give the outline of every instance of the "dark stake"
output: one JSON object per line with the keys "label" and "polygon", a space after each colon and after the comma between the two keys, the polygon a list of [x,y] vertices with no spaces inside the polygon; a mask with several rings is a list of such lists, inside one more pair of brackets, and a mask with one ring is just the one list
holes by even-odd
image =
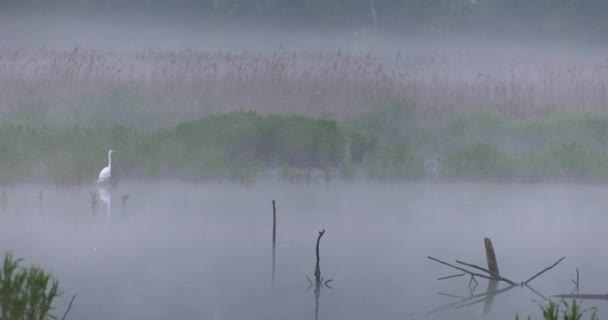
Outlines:
{"label": "dark stake", "polygon": [[307,279],[310,284],[308,290],[314,285],[315,287],[314,291],[315,299],[315,320],[319,319],[318,318],[319,308],[319,302],[321,290],[322,288],[326,288],[333,289],[329,284],[334,280],[330,279],[326,280],[321,276],[320,259],[320,241],[325,232],[325,229],[319,232],[316,244],[316,260],[315,271],[314,275],[315,279],[314,284],[307,275]]}
{"label": "dark stake", "polygon": [[[321,290],[324,284],[323,279],[321,276],[320,261],[320,252],[319,254],[320,241],[325,232],[324,228],[323,230],[319,232],[316,244],[316,264],[314,276],[315,276],[315,288],[314,292],[315,298],[315,320],[318,320],[319,308],[319,302]],[[325,282],[326,283],[331,282],[331,279]]]}
{"label": "dark stake", "polygon": [[314,276],[317,283],[317,285],[320,281],[321,272],[320,269],[320,252],[319,254],[320,241],[325,232],[324,228],[321,232],[320,230],[317,240],[316,245],[316,264]]}
{"label": "dark stake", "polygon": [[272,249],[272,279],[271,286],[274,287],[275,276],[276,262],[276,209],[275,200],[272,200],[273,214],[273,222]]}
{"label": "dark stake", "polygon": [[276,242],[276,207],[275,200],[272,200],[273,214],[273,224],[272,239],[272,243],[275,244]]}

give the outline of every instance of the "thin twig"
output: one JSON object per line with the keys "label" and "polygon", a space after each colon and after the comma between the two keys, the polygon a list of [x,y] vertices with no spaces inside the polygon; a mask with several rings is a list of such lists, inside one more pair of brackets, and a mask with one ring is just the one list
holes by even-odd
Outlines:
{"label": "thin twig", "polygon": [[461,273],[463,274],[458,274],[449,276],[445,276],[445,277],[438,278],[438,280],[443,280],[457,277],[461,277],[467,275],[467,273]]}
{"label": "thin twig", "polygon": [[75,293],[72,297],[67,309],[64,314],[62,318],[62,320],[65,320],[71,308],[73,302],[76,297],[76,295]]}
{"label": "thin twig", "polygon": [[573,289],[572,293],[576,292],[578,295],[579,291],[579,271],[577,267],[576,270],[576,281],[572,279],[571,280],[575,286],[574,291]]}
{"label": "thin twig", "polygon": [[547,271],[551,269],[561,262],[561,261],[565,259],[565,257],[563,257],[560,259],[552,265],[544,269],[533,276],[526,281],[523,282],[522,285],[525,285],[532,281],[534,279],[542,274]]}

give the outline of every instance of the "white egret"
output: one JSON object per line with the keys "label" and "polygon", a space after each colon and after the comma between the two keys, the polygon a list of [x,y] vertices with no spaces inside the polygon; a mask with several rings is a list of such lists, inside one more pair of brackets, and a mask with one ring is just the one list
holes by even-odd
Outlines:
{"label": "white egret", "polygon": [[109,150],[108,153],[108,166],[102,169],[99,175],[99,177],[97,183],[105,183],[109,182],[112,177],[112,157],[113,150]]}

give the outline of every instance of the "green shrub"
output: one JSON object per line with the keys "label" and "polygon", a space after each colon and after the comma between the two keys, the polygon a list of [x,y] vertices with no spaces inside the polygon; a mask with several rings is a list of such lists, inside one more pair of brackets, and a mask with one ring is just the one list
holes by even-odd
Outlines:
{"label": "green shrub", "polygon": [[566,180],[600,180],[608,178],[608,156],[605,152],[591,151],[581,143],[576,140],[571,142],[553,143],[549,145],[543,150],[530,158],[528,162],[533,168],[528,171],[539,173],[543,178],[550,178]]}
{"label": "green shrub", "polygon": [[388,180],[401,180],[421,177],[424,172],[424,165],[423,161],[414,155],[407,145],[403,144],[390,144],[379,147],[378,151],[372,155],[370,161],[367,162],[365,166],[368,176],[375,179]]}
{"label": "green shrub", "polygon": [[443,175],[453,178],[490,179],[511,179],[514,172],[515,161],[511,157],[494,146],[486,143],[478,143],[473,145],[462,148],[457,151],[447,155],[443,161],[441,168]]}
{"label": "green shrub", "polygon": [[15,259],[10,253],[5,256],[3,265],[0,271],[0,319],[5,320],[43,320],[56,318],[51,313],[53,306],[53,302],[58,295],[58,282],[40,268],[33,266],[26,268],[19,266],[23,259]]}
{"label": "green shrub", "polygon": [[66,181],[90,181],[96,179],[97,172],[107,164],[107,150],[111,148],[115,150],[113,165],[119,176],[152,178],[161,177],[200,178],[244,177],[253,175],[259,168],[287,166],[302,169],[314,168],[318,169],[337,168],[344,159],[345,137],[334,120],[315,119],[298,116],[263,116],[253,112],[234,112],[209,116],[199,120],[182,124],[174,128],[151,133],[140,133],[131,128],[119,126],[109,127],[85,128],[77,126],[66,128],[36,128],[24,126],[7,125],[0,128],[0,180],[33,180],[40,179]]}

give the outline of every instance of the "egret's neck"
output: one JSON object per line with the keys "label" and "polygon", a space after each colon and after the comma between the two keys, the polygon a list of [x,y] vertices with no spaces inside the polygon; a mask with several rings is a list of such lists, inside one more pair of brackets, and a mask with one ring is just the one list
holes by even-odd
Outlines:
{"label": "egret's neck", "polygon": [[108,163],[108,167],[111,169],[112,164],[112,160],[111,153],[108,153],[108,161],[109,159]]}

